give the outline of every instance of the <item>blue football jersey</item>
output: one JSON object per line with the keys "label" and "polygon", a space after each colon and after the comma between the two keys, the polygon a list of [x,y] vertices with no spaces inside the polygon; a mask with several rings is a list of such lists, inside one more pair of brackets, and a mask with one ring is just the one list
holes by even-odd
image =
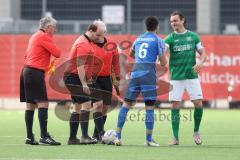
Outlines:
{"label": "blue football jersey", "polygon": [[132,48],[135,52],[135,64],[132,71],[132,77],[130,78],[134,78],[140,76],[144,76],[142,75],[143,73],[141,72],[148,71],[145,73],[150,72],[154,72],[155,74],[155,65],[157,58],[157,56],[162,55],[164,54],[165,48],[164,49],[165,46],[164,41],[155,34],[151,32],[147,32],[137,38],[134,42]]}
{"label": "blue football jersey", "polygon": [[164,47],[165,45],[162,39],[161,39],[155,34],[151,32],[147,32],[137,38],[133,44],[132,48],[135,52],[135,63],[131,73],[130,81],[129,81],[127,90],[125,95],[125,99],[131,100],[135,101],[139,94],[142,93],[144,100],[156,100],[157,93],[156,86],[156,73],[155,66],[157,58],[157,56],[165,54],[164,53],[165,48]]}
{"label": "blue football jersey", "polygon": [[133,44],[133,46],[132,47],[135,52],[135,63],[155,63],[158,55],[162,55],[164,54],[165,46],[163,40],[160,38],[155,34],[151,32],[147,32],[137,38]]}

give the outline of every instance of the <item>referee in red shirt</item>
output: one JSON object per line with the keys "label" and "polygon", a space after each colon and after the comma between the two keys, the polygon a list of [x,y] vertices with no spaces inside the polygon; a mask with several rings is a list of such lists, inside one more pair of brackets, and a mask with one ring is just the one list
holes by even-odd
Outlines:
{"label": "referee in red shirt", "polygon": [[[94,65],[94,61],[97,61],[94,57],[94,42],[98,41],[98,39],[104,35],[106,31],[106,27],[102,21],[94,21],[88,28],[85,34],[81,35],[74,43],[71,49],[70,54],[68,58],[68,66],[66,69],[64,76],[64,82],[71,95],[72,100],[74,104],[72,113],[70,119],[70,136],[68,142],[69,145],[84,144],[92,144],[97,143],[97,140],[89,137],[88,132],[89,119],[92,106],[96,110],[93,114],[94,121],[99,133],[104,134],[103,127],[102,105],[102,101],[98,98],[94,90],[95,88],[94,84],[92,80],[92,76]],[[82,134],[81,139],[77,139],[77,133],[80,122]]]}
{"label": "referee in red shirt", "polygon": [[[47,71],[50,61],[51,56],[56,57],[54,58],[59,58],[61,53],[59,48],[53,43],[53,35],[56,31],[56,20],[51,17],[45,17],[40,20],[40,30],[33,34],[30,39],[28,45],[26,53],[24,57],[25,60],[23,69],[21,74],[20,81],[20,102],[26,102],[25,120],[27,132],[27,137],[25,143],[32,145],[44,144],[53,145],[62,145],[53,139],[47,131],[48,113],[48,100],[45,81],[45,72]],[[38,115],[41,133],[41,137],[39,143],[36,141],[32,130],[34,115],[35,108],[38,108]]]}
{"label": "referee in red shirt", "polygon": [[[100,64],[96,63],[99,61],[95,61],[94,68],[101,68],[100,72],[96,73],[97,74],[95,78],[95,87],[98,91],[98,97],[102,99],[103,103],[102,113],[103,115],[103,129],[107,118],[107,112],[111,105],[112,99],[112,87],[113,83],[111,77],[113,75],[116,80],[114,83],[115,86],[118,87],[120,83],[119,84],[120,78],[120,71],[119,58],[119,54],[117,48],[117,44],[110,39],[105,36],[107,35],[103,34],[95,43],[94,48],[95,50],[94,55],[97,59],[101,61],[101,63]],[[93,138],[98,139],[96,140],[101,141],[101,133],[100,135],[96,126],[93,134]]]}

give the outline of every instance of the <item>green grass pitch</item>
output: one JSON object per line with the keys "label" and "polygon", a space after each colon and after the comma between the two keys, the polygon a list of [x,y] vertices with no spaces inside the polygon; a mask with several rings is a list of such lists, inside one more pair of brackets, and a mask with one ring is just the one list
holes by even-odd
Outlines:
{"label": "green grass pitch", "polygon": [[[66,143],[68,138],[69,130],[68,122],[62,121],[55,116],[53,111],[50,111],[49,116],[49,132],[58,140],[62,142],[63,146],[30,146],[24,144],[25,134],[24,111],[8,111],[0,110],[0,160],[40,160],[44,159],[55,160],[95,160],[166,160],[208,160],[212,159],[223,160],[239,160],[240,154],[240,110],[205,110],[201,127],[201,131],[203,142],[202,146],[196,146],[192,137],[193,126],[192,111],[190,110],[182,110],[181,113],[183,115],[180,127],[180,146],[169,146],[167,145],[171,137],[171,129],[170,122],[166,117],[170,115],[170,110],[155,111],[157,119],[156,118],[154,133],[154,138],[161,146],[156,148],[142,146],[145,139],[144,111],[134,110],[129,113],[128,120],[125,125],[122,136],[123,144],[121,147],[104,145],[99,144],[95,145],[88,145],[68,146]],[[115,129],[117,118],[117,109],[108,115],[107,123],[105,127],[107,129]],[[39,129],[38,120],[36,112],[35,115],[34,130],[36,138],[39,139]],[[93,123],[91,122],[89,128],[89,132],[91,135],[93,128]],[[80,134],[80,129],[78,133]]]}

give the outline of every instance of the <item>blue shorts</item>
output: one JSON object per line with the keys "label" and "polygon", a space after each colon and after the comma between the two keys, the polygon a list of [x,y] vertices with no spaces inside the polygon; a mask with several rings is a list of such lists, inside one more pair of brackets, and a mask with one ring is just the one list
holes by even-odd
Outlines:
{"label": "blue shorts", "polygon": [[142,97],[143,97],[145,102],[148,101],[156,101],[157,94],[156,79],[156,73],[151,71],[144,70],[142,71],[135,71],[131,73],[131,78],[129,82],[127,90],[125,94],[125,100],[128,101],[136,101],[137,98],[140,93],[142,93]]}

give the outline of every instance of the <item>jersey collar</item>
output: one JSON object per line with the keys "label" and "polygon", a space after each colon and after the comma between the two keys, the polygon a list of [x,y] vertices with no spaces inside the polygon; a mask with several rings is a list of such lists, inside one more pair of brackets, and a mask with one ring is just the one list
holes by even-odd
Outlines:
{"label": "jersey collar", "polygon": [[102,43],[94,43],[101,48],[103,48],[103,47],[107,42],[107,40],[104,36],[104,42]]}
{"label": "jersey collar", "polygon": [[85,34],[83,36],[90,42],[92,42],[89,37]]}
{"label": "jersey collar", "polygon": [[185,30],[185,31],[181,33],[174,31],[175,34],[177,34],[181,35],[187,33],[188,30]]}
{"label": "jersey collar", "polygon": [[40,31],[45,32],[45,30],[44,29],[40,29]]}

